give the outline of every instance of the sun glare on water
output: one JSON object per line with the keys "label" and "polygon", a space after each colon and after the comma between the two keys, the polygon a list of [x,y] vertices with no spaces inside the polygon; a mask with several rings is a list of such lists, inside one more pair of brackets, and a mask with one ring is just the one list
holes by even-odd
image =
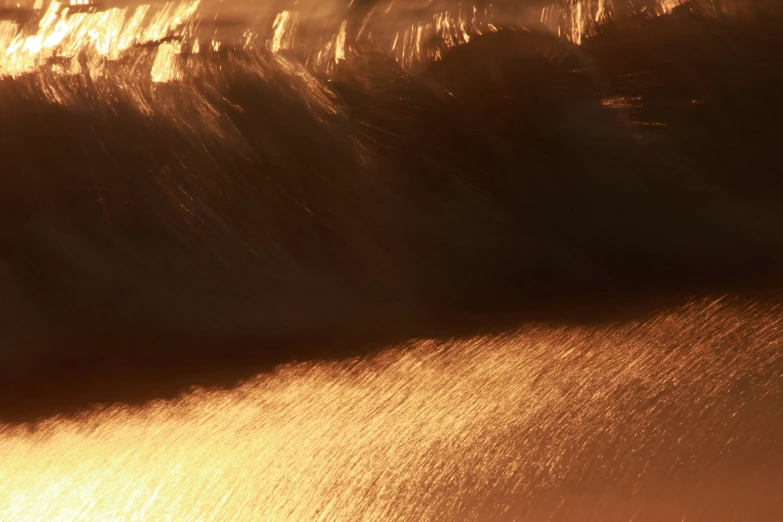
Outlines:
{"label": "sun glare on water", "polygon": [[17,521],[210,520],[553,520],[772,520],[783,504],[783,448],[781,444],[781,327],[779,311],[722,301],[704,302],[636,324],[598,328],[529,326],[512,335],[450,342],[420,341],[370,357],[341,362],[291,365],[227,391],[196,391],[176,400],[137,407],[113,406],[69,418],[55,418],[32,426],[6,426],[0,437],[0,519]]}
{"label": "sun glare on water", "polygon": [[[86,0],[72,0],[68,2],[36,3],[32,21],[0,20],[0,77],[17,77],[37,71],[70,74],[88,74],[94,78],[104,74],[106,62],[117,62],[134,49],[145,46],[155,49],[154,70],[148,76],[154,83],[180,80],[179,55],[207,50],[218,51],[226,44],[214,31],[211,37],[203,32],[203,12],[199,0],[186,0],[113,7]],[[320,70],[329,70],[335,64],[346,60],[351,45],[360,42],[370,44],[394,59],[405,69],[412,70],[424,63],[441,58],[445,49],[468,43],[475,36],[500,30],[491,4],[480,9],[470,5],[462,5],[439,11],[414,22],[407,22],[384,11],[373,9],[358,24],[342,19],[321,19],[322,30],[317,38],[311,35],[313,24],[302,23],[308,14],[293,3],[269,19],[248,18],[249,27],[231,47],[249,50],[268,49],[274,53],[296,49],[308,65]],[[529,20],[547,26],[555,33],[578,44],[599,26],[619,16],[613,2],[605,0],[568,1],[551,4],[542,10],[540,20]],[[653,15],[667,14],[680,4],[681,0],[657,0]]]}
{"label": "sun glare on water", "polygon": [[[182,32],[184,27],[196,11],[199,1],[178,3],[167,3],[153,9],[149,3],[133,8],[128,7],[89,11],[72,11],[78,4],[67,5],[56,2],[51,3],[41,17],[36,30],[32,34],[10,21],[2,21],[0,27],[0,73],[7,76],[17,76],[34,71],[51,63],[52,58],[61,57],[73,59],[81,53],[88,53],[91,60],[117,60],[126,51],[134,46],[152,42],[158,42]],[[160,52],[165,55],[166,49]]]}

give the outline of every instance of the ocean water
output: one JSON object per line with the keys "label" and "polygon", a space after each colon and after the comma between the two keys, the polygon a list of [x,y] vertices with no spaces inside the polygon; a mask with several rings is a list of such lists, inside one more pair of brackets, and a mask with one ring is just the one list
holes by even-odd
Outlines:
{"label": "ocean water", "polygon": [[374,356],[284,365],[229,389],[195,390],[173,400],[159,400],[133,406],[114,404],[28,424],[7,425],[0,434],[0,517],[9,520],[349,520],[776,521],[783,507],[783,396],[780,307],[726,298],[693,302],[642,321],[596,327],[557,327],[531,323],[506,334],[454,340],[419,340],[391,347]]}
{"label": "ocean water", "polygon": [[0,320],[0,520],[775,520],[783,510],[783,472],[779,268],[783,255],[783,155],[780,151],[783,75],[783,12],[775,1],[731,0],[601,2],[279,1],[6,3],[0,10]]}

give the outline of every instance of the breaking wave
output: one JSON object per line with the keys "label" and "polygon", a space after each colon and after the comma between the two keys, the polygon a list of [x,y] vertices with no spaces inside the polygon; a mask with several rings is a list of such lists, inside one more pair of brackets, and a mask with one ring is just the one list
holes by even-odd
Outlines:
{"label": "breaking wave", "polygon": [[182,3],[102,6],[79,1],[67,6],[56,3],[3,11],[0,27],[0,285],[3,295],[0,337],[11,374],[42,352],[53,367],[89,349],[91,338],[143,346],[149,337],[211,339],[388,331],[440,317],[579,295],[745,279],[776,266],[783,252],[779,95],[783,82],[783,20],[775,7],[752,2],[658,1],[614,6],[611,2],[522,3],[376,2],[271,2],[262,5]]}

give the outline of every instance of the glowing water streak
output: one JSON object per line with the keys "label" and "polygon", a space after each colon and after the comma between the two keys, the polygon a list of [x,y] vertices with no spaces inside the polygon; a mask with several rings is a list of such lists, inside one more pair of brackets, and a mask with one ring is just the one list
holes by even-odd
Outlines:
{"label": "glowing water streak", "polygon": [[[172,72],[180,65],[176,55],[183,50],[203,51],[203,43],[193,38],[198,24],[199,0],[170,2],[158,6],[143,4],[135,8],[127,7],[73,12],[72,7],[56,2],[49,4],[33,31],[9,21],[0,21],[0,76],[18,76],[42,69],[74,75],[86,66],[92,78],[103,74],[105,61],[117,61],[134,46],[148,44],[156,45],[167,40],[193,40],[187,45],[168,45],[160,47],[155,63],[155,81],[172,81],[182,77]],[[441,58],[446,50],[469,42],[475,36],[497,30],[490,7],[480,11],[474,6],[457,7],[436,12],[423,21],[413,23],[384,37],[382,33],[372,31],[375,24],[382,28],[393,20],[390,3],[385,13],[372,8],[355,27],[347,20],[324,19],[319,21],[322,36],[314,42],[311,26],[307,31],[302,30],[302,13],[291,9],[279,11],[267,27],[268,33],[248,28],[243,34],[241,48],[250,49],[258,39],[274,54],[291,48],[303,53],[304,61],[315,70],[328,73],[334,64],[346,60],[349,47],[362,41],[368,41],[393,58],[406,70],[414,70],[424,64]],[[595,32],[596,28],[619,15],[613,0],[567,0],[543,9],[540,20],[560,35],[578,44]],[[668,14],[684,0],[657,0],[654,15]],[[211,51],[218,51],[225,43],[214,35],[207,45]],[[697,0],[710,6],[712,0]],[[74,62],[78,56],[84,56],[80,63]]]}
{"label": "glowing water streak", "polygon": [[117,406],[28,426],[8,426],[0,432],[0,521],[229,520],[567,520],[778,520],[783,463],[780,368],[783,360],[780,308],[725,300],[703,302],[644,321],[598,327],[552,327],[528,325],[515,334],[449,342],[417,341],[370,358],[286,366],[232,390],[195,392],[174,401],[161,401],[136,408]]}
{"label": "glowing water streak", "polygon": [[[585,39],[594,35],[601,26],[624,16],[646,16],[651,17],[669,14],[676,8],[689,2],[696,4],[701,8],[701,12],[710,15],[723,11],[722,3],[717,0],[656,0],[650,11],[646,7],[639,7],[634,1],[626,2],[618,0],[563,0],[563,2],[554,3],[544,7],[541,12],[540,21],[560,36],[580,45]],[[742,4],[744,0],[735,0],[731,4]]]}
{"label": "glowing water streak", "polygon": [[273,26],[273,38],[269,45],[272,52],[277,52],[283,49],[288,49],[292,47],[294,42],[295,33],[298,23],[298,14],[290,11],[282,11],[276,16]]}
{"label": "glowing water streak", "polygon": [[[153,9],[150,4],[141,5],[132,10],[128,7],[86,12],[71,12],[71,8],[58,2],[52,2],[44,13],[34,33],[29,35],[26,30],[4,21],[0,27],[0,76],[19,76],[36,70],[47,65],[53,57],[74,58],[82,54],[109,60],[117,60],[126,51],[136,45],[158,42],[167,38],[178,38],[183,36],[185,26],[191,21],[199,5],[199,0],[187,2],[172,2]],[[170,55],[167,50],[162,58]]]}
{"label": "glowing water streak", "polygon": [[151,70],[151,77],[152,81],[157,83],[174,81],[180,78],[181,72],[177,63],[178,57],[181,51],[181,44],[178,42],[165,42],[159,46],[157,54]]}
{"label": "glowing water streak", "polygon": [[[426,22],[413,24],[401,32],[396,33],[389,50],[401,66],[406,69],[412,69],[418,64],[441,58],[444,50],[468,43],[472,37],[480,35],[484,32],[492,31],[488,23],[482,24],[477,19],[475,10],[458,9],[442,11],[433,15],[431,20]],[[472,17],[467,14],[472,12]]]}

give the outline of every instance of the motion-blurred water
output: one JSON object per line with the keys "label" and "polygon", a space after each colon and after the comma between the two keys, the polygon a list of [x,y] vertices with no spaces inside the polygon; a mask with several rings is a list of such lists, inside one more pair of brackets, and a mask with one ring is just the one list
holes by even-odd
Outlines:
{"label": "motion-blurred water", "polygon": [[[777,520],[783,512],[783,413],[779,268],[783,255],[783,157],[780,150],[783,76],[783,16],[775,1],[739,0],[549,2],[348,1],[89,3],[6,2],[0,16],[0,416],[6,424],[0,443],[0,520]],[[187,391],[192,384],[223,386],[219,391]]]}
{"label": "motion-blurred water", "polygon": [[743,281],[778,266],[783,245],[779,137],[782,48],[777,11],[750,6],[731,10],[720,4],[659,5],[633,17],[602,4],[580,25],[581,45],[559,36],[579,21],[570,16],[548,27],[552,7],[532,11],[518,3],[478,4],[327,3],[318,8],[284,2],[221,18],[222,4],[173,3],[117,7],[44,5],[26,24],[2,21],[1,112],[0,242],[5,298],[2,334],[12,374],[17,374],[28,354],[50,345],[48,361],[71,358],[106,336],[274,336],[309,331],[329,336],[364,323],[381,332],[430,321],[433,314],[469,312],[574,295]]}
{"label": "motion-blurred water", "polygon": [[657,315],[648,321],[595,328],[528,325],[513,333],[454,342],[416,341],[370,357],[331,363],[304,363],[285,366],[230,390],[192,393],[172,402],[159,401],[140,407],[113,407],[29,426],[7,427],[0,437],[0,517],[5,520],[359,520],[776,521],[783,509],[783,397],[781,308],[733,299],[702,301]]}

